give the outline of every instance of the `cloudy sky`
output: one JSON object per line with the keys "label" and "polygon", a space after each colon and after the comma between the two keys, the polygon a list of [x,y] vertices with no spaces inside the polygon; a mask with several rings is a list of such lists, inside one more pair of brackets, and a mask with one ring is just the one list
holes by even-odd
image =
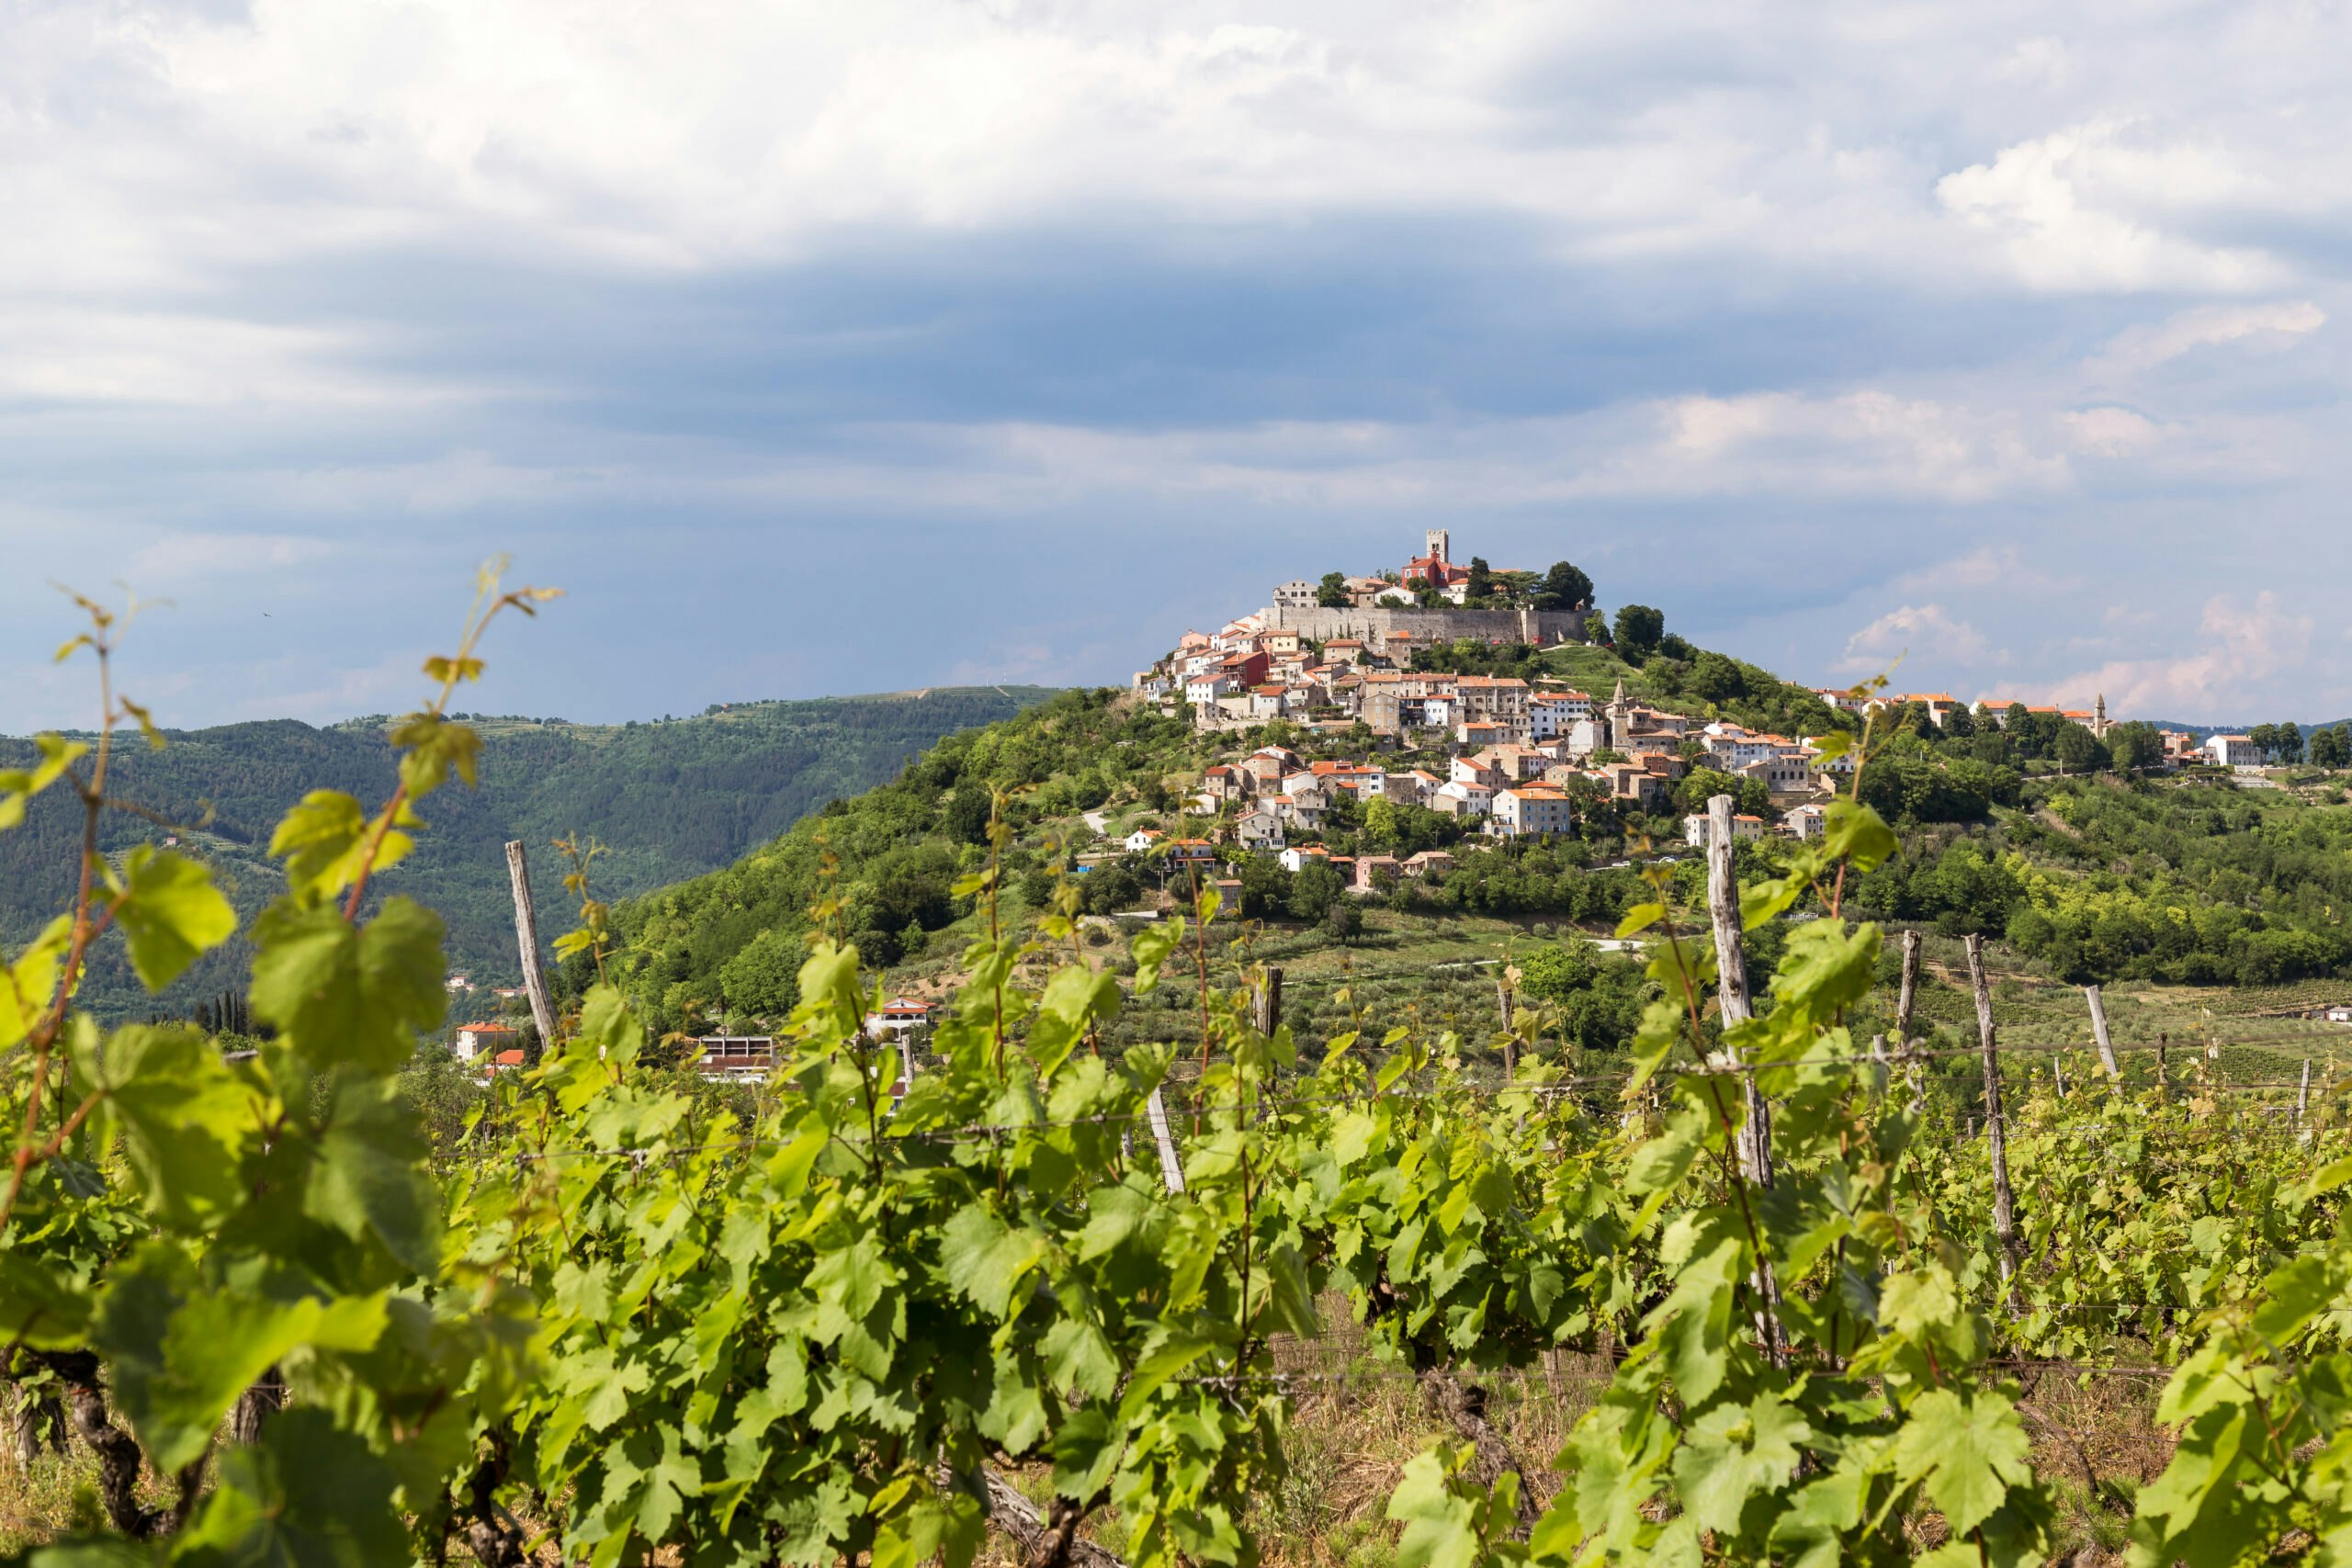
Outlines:
{"label": "cloudy sky", "polygon": [[948,3],[200,0],[179,6],[26,0],[0,15],[0,730],[85,716],[87,675],[45,664],[71,621],[51,582],[172,600],[134,626],[124,683],[175,723],[397,709],[460,615],[473,562],[496,551],[570,596],[535,625],[501,629],[479,706],[593,719],[695,712],[710,702],[973,681],[1118,681],[1182,629],[1261,604],[1275,580],[1396,563],[1431,525],[1500,565],[1577,561],[1609,604],[1654,603],[1685,634],[1803,678],[1849,679],[1905,656],[1900,686],[2079,701],[2177,719],[2332,718],[2352,711],[2352,530],[2346,524],[2352,190],[2344,5],[1721,5]]}

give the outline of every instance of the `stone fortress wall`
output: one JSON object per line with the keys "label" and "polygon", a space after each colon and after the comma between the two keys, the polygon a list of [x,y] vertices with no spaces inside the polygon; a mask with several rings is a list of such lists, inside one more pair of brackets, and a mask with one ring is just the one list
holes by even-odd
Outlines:
{"label": "stone fortress wall", "polygon": [[1493,610],[1410,607],[1313,607],[1271,606],[1257,612],[1267,626],[1296,631],[1319,643],[1337,638],[1368,638],[1403,632],[1416,638],[1453,640],[1462,638],[1517,640],[1544,646],[1585,641],[1585,611]]}

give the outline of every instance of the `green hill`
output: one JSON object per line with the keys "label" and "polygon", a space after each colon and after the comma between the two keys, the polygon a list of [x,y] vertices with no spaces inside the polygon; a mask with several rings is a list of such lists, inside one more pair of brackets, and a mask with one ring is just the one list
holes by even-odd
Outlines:
{"label": "green hill", "polygon": [[[503,842],[518,837],[532,845],[535,888],[543,909],[560,902],[560,872],[548,843],[567,832],[595,836],[613,850],[596,864],[601,887],[631,895],[723,866],[831,800],[861,794],[951,732],[1003,719],[1050,694],[1045,687],[965,687],[892,694],[732,705],[684,719],[608,726],[474,715],[483,740],[479,789],[451,788],[433,797],[417,854],[379,879],[380,892],[410,892],[448,921],[451,964],[482,984],[519,982]],[[242,911],[249,914],[277,889],[277,874],[263,853],[278,816],[308,789],[346,789],[372,808],[393,788],[394,762],[379,718],[319,728],[286,719],[167,733],[166,749],[152,752],[133,736],[119,751],[109,794],[156,814],[160,824],[111,813],[103,843],[109,852],[171,836],[213,863]],[[42,796],[21,829],[0,835],[0,931],[20,938],[64,907],[71,889],[80,810],[62,789]],[[213,954],[159,1000],[138,992],[116,944],[102,946],[85,994],[101,1015],[180,1010],[242,979],[244,953],[234,948]],[[33,755],[29,742],[0,739],[0,767],[20,766]]]}
{"label": "green hill", "polygon": [[[1123,853],[1120,840],[1139,827],[1221,840],[1215,875],[1232,880],[1210,965],[1227,975],[1252,955],[1287,964],[1301,1027],[1338,1027],[1349,1005],[1385,995],[1439,1022],[1494,1007],[1492,976],[1469,966],[1567,953],[1568,970],[1544,973],[1587,1043],[1621,1038],[1639,1010],[1629,962],[1559,944],[1575,931],[1604,938],[1624,907],[1648,900],[1639,864],[1666,857],[1680,897],[1701,899],[1700,863],[1679,841],[1680,814],[1731,780],[1696,769],[1655,815],[1584,791],[1574,835],[1535,842],[1487,839],[1473,822],[1410,806],[1338,797],[1317,837],[1336,855],[1444,851],[1453,863],[1363,898],[1339,894],[1335,873],[1314,865],[1295,874],[1229,841],[1231,807],[1217,820],[1182,813],[1204,768],[1277,739],[1304,755],[1444,771],[1442,753],[1386,750],[1367,730],[1311,733],[1284,723],[1213,736],[1117,692],[1066,692],[1001,724],[948,738],[888,783],[806,820],[724,869],[622,903],[618,970],[667,1030],[761,1029],[788,1013],[817,904],[838,907],[828,923],[902,988],[944,987],[986,912],[955,883],[983,865],[990,792],[1012,790],[1001,919],[1035,919],[1066,878],[1095,921],[1080,937],[1115,962],[1111,917],[1169,909],[1170,874],[1160,857]],[[2340,776],[2315,770],[2243,790],[2228,778],[2132,773],[2080,727],[2040,716],[2003,730],[1935,727],[1916,710],[1879,727],[1861,793],[1899,830],[1903,853],[1847,890],[1858,913],[1926,929],[1939,944],[1979,932],[2004,943],[2003,964],[2064,997],[2089,981],[2154,987],[2269,987],[2352,976],[2352,949],[2339,911],[2352,905],[2352,814]],[[1607,692],[1616,683],[1665,707],[1800,734],[1854,722],[1757,666],[1687,648],[1629,665],[1605,650],[1455,649],[1431,656]],[[1116,1026],[1137,1038],[1182,1039],[1188,1020],[1136,1011]],[[1767,875],[1783,852],[1770,840],[1739,849],[1747,875]],[[1767,964],[1781,933],[1769,926],[1750,937]]]}

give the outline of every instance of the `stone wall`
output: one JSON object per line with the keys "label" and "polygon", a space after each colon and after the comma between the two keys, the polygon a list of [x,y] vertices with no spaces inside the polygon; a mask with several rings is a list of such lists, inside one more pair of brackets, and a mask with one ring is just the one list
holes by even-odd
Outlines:
{"label": "stone wall", "polygon": [[1478,610],[1450,607],[1435,608],[1348,607],[1344,608],[1270,606],[1259,612],[1267,626],[1297,631],[1319,643],[1340,637],[1367,638],[1402,632],[1421,639],[1517,640],[1542,645],[1585,641],[1583,611]]}

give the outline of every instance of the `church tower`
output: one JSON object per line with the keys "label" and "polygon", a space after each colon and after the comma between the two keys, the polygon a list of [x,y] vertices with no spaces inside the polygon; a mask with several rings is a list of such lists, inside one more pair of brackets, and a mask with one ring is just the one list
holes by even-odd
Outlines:
{"label": "church tower", "polygon": [[2097,698],[2093,723],[2090,728],[2096,738],[2103,739],[2110,727],[2105,705],[2103,693],[2099,693]]}
{"label": "church tower", "polygon": [[1450,531],[1442,528],[1425,531],[1425,555],[1435,561],[1442,563],[1449,562]]}

